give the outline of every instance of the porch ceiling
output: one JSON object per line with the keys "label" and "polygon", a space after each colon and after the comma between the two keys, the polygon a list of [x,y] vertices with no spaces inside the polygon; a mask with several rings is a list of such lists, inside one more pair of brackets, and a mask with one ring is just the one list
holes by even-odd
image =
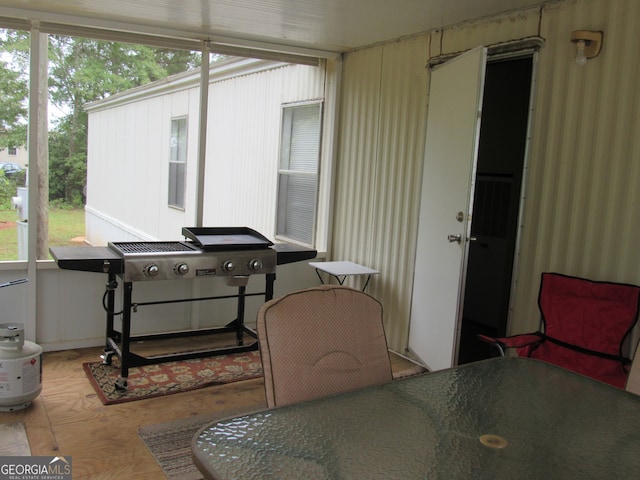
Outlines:
{"label": "porch ceiling", "polygon": [[549,0],[105,0],[0,0],[0,17],[27,18],[49,22],[191,39],[206,39],[229,45],[302,53],[305,49],[333,53],[340,53],[360,47],[499,13],[542,4]]}

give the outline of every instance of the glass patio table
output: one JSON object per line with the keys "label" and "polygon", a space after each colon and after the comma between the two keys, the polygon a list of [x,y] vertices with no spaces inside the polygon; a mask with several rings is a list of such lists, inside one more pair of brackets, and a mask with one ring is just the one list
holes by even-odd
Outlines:
{"label": "glass patio table", "polygon": [[497,358],[395,381],[388,384],[264,411],[210,424],[202,428],[192,440],[192,457],[207,479],[271,479],[312,480],[335,479],[389,480],[434,479],[537,479],[640,478],[640,397],[543,362],[524,358]]}

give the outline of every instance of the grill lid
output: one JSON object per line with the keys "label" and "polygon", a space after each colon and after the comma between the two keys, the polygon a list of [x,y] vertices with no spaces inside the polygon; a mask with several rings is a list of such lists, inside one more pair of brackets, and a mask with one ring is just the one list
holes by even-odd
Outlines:
{"label": "grill lid", "polygon": [[247,227],[182,227],[182,234],[204,250],[217,250],[215,251],[230,250],[264,249],[274,245],[271,241],[256,231]]}

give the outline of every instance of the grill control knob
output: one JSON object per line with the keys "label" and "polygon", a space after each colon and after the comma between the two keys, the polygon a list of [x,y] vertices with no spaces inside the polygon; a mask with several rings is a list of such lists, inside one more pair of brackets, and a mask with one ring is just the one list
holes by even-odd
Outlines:
{"label": "grill control knob", "polygon": [[224,262],[223,267],[223,269],[224,271],[229,273],[234,271],[236,266],[235,267],[235,263],[232,261],[231,260]]}
{"label": "grill control knob", "polygon": [[185,263],[179,263],[174,266],[174,271],[176,274],[184,276],[185,275],[189,272],[189,266]]}
{"label": "grill control knob", "polygon": [[262,262],[258,259],[252,259],[249,263],[249,269],[253,271],[259,271],[262,267]]}
{"label": "grill control knob", "polygon": [[154,264],[150,264],[145,267],[143,272],[145,276],[150,277],[154,277],[158,275],[160,270],[159,269],[158,265]]}

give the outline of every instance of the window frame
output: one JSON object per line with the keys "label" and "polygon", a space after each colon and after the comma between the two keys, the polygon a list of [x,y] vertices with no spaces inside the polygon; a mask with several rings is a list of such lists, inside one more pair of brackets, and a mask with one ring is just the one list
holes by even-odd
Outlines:
{"label": "window frame", "polygon": [[[316,241],[321,176],[320,175],[322,154],[323,130],[324,100],[307,101],[283,104],[281,110],[280,133],[280,147],[279,151],[277,179],[275,235],[276,239],[303,245],[314,248]],[[314,169],[303,170],[295,168],[291,168],[292,152],[294,121],[294,112],[299,109],[313,107],[317,108],[317,121],[316,142],[314,156]],[[287,179],[295,179],[299,180],[312,179],[314,184],[312,202],[307,202],[306,208],[314,212],[304,239],[286,227],[290,217],[290,203],[285,202],[285,206],[282,205],[284,196],[288,198],[288,182],[283,181]]]}
{"label": "window frame", "polygon": [[[188,116],[182,114],[181,116],[171,117],[169,144],[168,180],[167,203],[168,207],[184,211],[186,202],[187,161],[188,155]],[[185,144],[178,144],[177,149],[176,158],[174,158],[174,148],[173,143],[174,135],[174,126],[179,122],[184,122],[184,135],[181,136],[180,128],[177,133],[178,143],[182,137]],[[179,189],[177,185],[179,181],[175,176],[180,168],[182,166],[181,205],[172,201],[176,200],[179,193]]]}

